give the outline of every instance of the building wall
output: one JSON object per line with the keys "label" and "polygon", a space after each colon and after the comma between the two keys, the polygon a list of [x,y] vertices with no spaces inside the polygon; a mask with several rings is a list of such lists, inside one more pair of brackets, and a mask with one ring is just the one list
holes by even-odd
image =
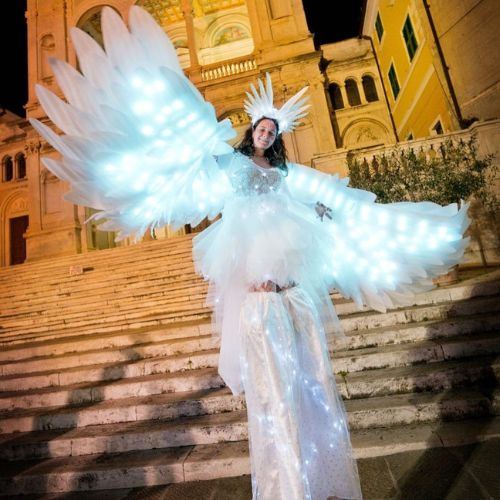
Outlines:
{"label": "building wall", "polygon": [[465,120],[477,119],[484,120],[500,118],[500,50],[500,2],[496,0],[428,0],[431,15],[453,86],[462,115]]}
{"label": "building wall", "polygon": [[[336,137],[336,143],[339,148],[355,148],[378,144],[394,143],[396,139],[388,108],[384,91],[370,43],[367,39],[354,38],[322,46],[323,57],[326,62],[326,71],[327,83],[332,94],[333,86],[337,86],[341,95],[342,107],[335,103],[335,98],[330,94],[330,104],[332,120]],[[370,101],[363,88],[363,78],[370,78],[375,88],[377,99]],[[350,104],[347,86],[348,82],[356,87],[360,102]]]}
{"label": "building wall", "polygon": [[[399,141],[411,137],[416,138],[434,135],[438,119],[443,132],[448,132],[459,128],[459,120],[446,79],[424,6],[422,0],[381,0],[367,2],[367,14],[362,34],[372,39],[382,78],[387,92],[389,105],[395,124]],[[408,17],[414,30],[417,48],[411,59],[402,31]],[[392,89],[389,74],[392,65],[400,88],[398,95]],[[376,30],[377,15],[379,16],[383,29],[383,33],[380,38]]]}

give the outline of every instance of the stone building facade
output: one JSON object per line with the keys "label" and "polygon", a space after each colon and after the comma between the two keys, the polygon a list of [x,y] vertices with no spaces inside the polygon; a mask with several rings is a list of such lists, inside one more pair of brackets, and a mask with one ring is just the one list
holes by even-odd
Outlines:
{"label": "stone building facade", "polygon": [[[243,105],[248,86],[267,72],[271,73],[277,105],[283,102],[305,85],[309,85],[310,112],[293,134],[287,134],[285,140],[290,159],[330,172],[345,174],[345,154],[346,150],[393,145],[402,140],[431,135],[430,126],[409,126],[435,110],[424,99],[427,89],[422,89],[422,99],[411,102],[411,83],[407,78],[409,102],[396,105],[380,48],[375,41],[377,16],[382,8],[386,21],[396,2],[366,0],[363,32],[359,37],[316,48],[308,28],[301,0],[105,0],[27,0],[29,96],[26,106],[27,116],[48,121],[36,98],[35,85],[39,83],[60,95],[48,61],[51,56],[79,66],[68,34],[72,26],[80,27],[101,43],[100,12],[104,5],[110,6],[126,19],[130,6],[135,3],[149,11],[172,39],[182,66],[190,79],[214,106],[219,119],[229,117],[240,134],[249,124]],[[114,246],[113,235],[99,231],[90,223],[84,223],[93,212],[89,208],[75,206],[62,198],[69,187],[52,175],[42,164],[41,156],[55,154],[24,119],[9,114],[0,117],[0,160],[2,164],[2,182],[0,186],[0,266],[6,266],[20,262],[90,251]],[[484,38],[470,31],[480,15],[493,16],[489,0],[468,2],[477,5],[471,14],[463,13],[452,26],[441,19],[448,8],[445,0],[433,2],[406,0],[403,11],[414,19],[424,16],[429,2],[433,10],[435,27],[420,20],[416,23],[420,52],[416,57],[425,63],[418,71],[430,72],[428,65],[432,64],[433,72],[448,81],[435,44],[423,44],[424,34],[436,32],[448,60],[455,61],[448,51],[455,41],[468,32],[475,48],[481,50],[481,43],[495,35],[490,22]],[[459,128],[461,114],[474,110],[480,119],[486,117],[488,96],[495,96],[499,76],[487,65],[473,94],[467,94],[469,87],[465,76],[459,74],[460,65],[453,63],[450,84],[437,98],[450,117],[443,122],[445,133]],[[460,109],[452,104],[455,86]],[[156,235],[166,238],[172,234],[167,228]]]}

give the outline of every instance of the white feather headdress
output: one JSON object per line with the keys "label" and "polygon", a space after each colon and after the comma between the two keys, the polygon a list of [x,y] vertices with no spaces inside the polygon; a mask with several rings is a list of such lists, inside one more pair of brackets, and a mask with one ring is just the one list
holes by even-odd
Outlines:
{"label": "white feather headdress", "polygon": [[244,108],[251,118],[252,124],[255,124],[260,118],[265,117],[275,119],[278,123],[280,133],[292,131],[297,125],[299,119],[305,116],[310,105],[306,104],[308,96],[301,98],[308,88],[308,86],[304,87],[292,97],[279,109],[275,108],[273,104],[273,89],[270,74],[266,72],[266,86],[264,87],[262,80],[258,80],[260,94],[252,83],[251,88],[252,93],[247,92],[248,99],[244,101]]}

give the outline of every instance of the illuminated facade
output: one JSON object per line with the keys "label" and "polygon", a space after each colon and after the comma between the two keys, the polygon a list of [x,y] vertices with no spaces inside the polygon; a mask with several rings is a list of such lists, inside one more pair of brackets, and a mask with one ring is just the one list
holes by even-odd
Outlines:
{"label": "illuminated facade", "polygon": [[[484,0],[470,12],[454,11],[454,25],[445,14],[450,8],[449,1],[393,0],[366,0],[363,36],[315,48],[300,0],[108,0],[27,0],[29,96],[26,106],[27,116],[47,120],[36,98],[35,84],[39,83],[58,93],[48,61],[53,56],[78,66],[68,33],[72,26],[78,26],[102,44],[99,13],[104,5],[111,6],[125,18],[133,2],[149,11],[170,36],[186,74],[214,106],[219,119],[229,117],[240,134],[250,124],[242,105],[249,86],[266,72],[272,75],[276,105],[281,104],[305,85],[309,85],[310,113],[292,134],[286,134],[285,141],[291,159],[327,171],[345,173],[345,154],[347,150],[382,146],[457,130],[466,119],[476,116],[480,119],[495,118],[500,114],[499,87],[498,55],[492,54],[482,66],[475,60],[476,74],[471,74],[458,64],[460,51],[452,50],[463,35],[471,41],[465,55],[472,62],[474,51],[484,50],[484,44],[498,36],[493,27],[499,11],[491,4],[496,0]],[[0,160],[2,164],[2,182],[0,186],[0,266],[23,262],[23,251],[29,260],[89,251],[114,246],[113,234],[97,231],[91,223],[84,223],[92,212],[90,208],[74,206],[61,198],[68,187],[41,165],[40,157],[53,153],[26,121],[10,115],[0,118]],[[483,37],[470,28],[481,20],[486,30]],[[163,238],[172,235],[167,228],[156,235]],[[445,71],[443,52],[442,48],[451,66]],[[429,18],[429,2],[434,16]]]}

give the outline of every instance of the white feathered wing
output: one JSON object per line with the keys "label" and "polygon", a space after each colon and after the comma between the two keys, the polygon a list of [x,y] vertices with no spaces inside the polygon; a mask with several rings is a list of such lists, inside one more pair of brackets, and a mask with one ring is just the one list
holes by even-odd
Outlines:
{"label": "white feathered wing", "polygon": [[61,155],[63,159],[43,158],[44,165],[57,176],[70,183],[71,191],[64,196],[71,202],[101,210],[94,218],[106,220],[99,229],[118,231],[118,239],[134,235],[139,238],[147,229],[170,224],[176,227],[189,223],[195,225],[206,217],[213,218],[220,212],[229,189],[228,180],[216,162],[216,156],[232,152],[232,147],[225,142],[236,135],[228,119],[218,123],[213,106],[205,100],[196,88],[182,72],[172,43],[150,15],[140,7],[132,6],[129,18],[130,31],[116,12],[107,6],[102,10],[102,23],[105,51],[88,35],[76,27],[70,31],[77,54],[81,73],[62,60],[50,60],[54,74],[67,102],[63,101],[44,87],[37,85],[37,94],[44,111],[63,133],[59,135],[46,125],[35,119],[29,120],[35,128]]}

